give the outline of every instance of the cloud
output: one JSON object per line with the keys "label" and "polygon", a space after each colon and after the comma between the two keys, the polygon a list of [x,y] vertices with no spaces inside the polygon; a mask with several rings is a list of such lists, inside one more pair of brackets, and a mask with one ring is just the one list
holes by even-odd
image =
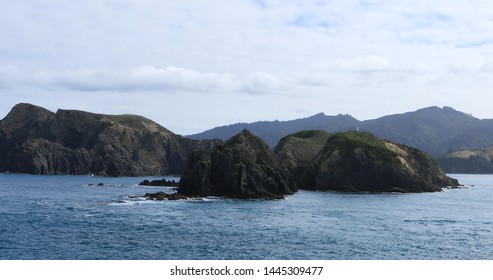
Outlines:
{"label": "cloud", "polygon": [[[281,1],[251,0],[224,1],[90,0],[82,1],[24,0],[20,1],[0,1],[0,37],[0,93],[4,102],[12,103],[30,101],[61,107],[67,106],[104,112],[111,106],[116,113],[135,108],[132,113],[153,111],[156,117],[161,115],[161,104],[175,103],[176,122],[184,123],[181,131],[187,130],[186,124],[192,122],[207,129],[205,122],[196,122],[179,113],[191,110],[209,119],[207,126],[240,121],[282,118],[301,117],[297,112],[352,113],[362,119],[433,105],[472,104],[474,99],[489,105],[489,89],[493,87],[491,55],[493,51],[493,2],[484,0],[395,1],[391,0]],[[476,106],[462,109],[480,116]],[[211,115],[210,108],[216,108],[219,99],[223,105]],[[484,104],[484,115],[492,113]],[[163,119],[164,124],[174,120]],[[469,101],[465,102],[465,92]]]}
{"label": "cloud", "polygon": [[157,68],[153,66],[142,66],[135,68],[121,71],[94,69],[80,69],[60,72],[56,71],[38,71],[33,74],[32,81],[28,82],[33,86],[50,88],[51,87],[56,87],[69,89],[77,91],[88,91],[92,92],[103,91],[128,92],[136,92],[155,91],[166,92],[187,91],[199,93],[210,92],[232,92],[256,94],[269,93],[273,93],[281,87],[281,83],[279,79],[273,75],[265,73],[250,73],[241,76],[229,73],[217,73],[211,72],[201,73],[195,70],[176,67]]}

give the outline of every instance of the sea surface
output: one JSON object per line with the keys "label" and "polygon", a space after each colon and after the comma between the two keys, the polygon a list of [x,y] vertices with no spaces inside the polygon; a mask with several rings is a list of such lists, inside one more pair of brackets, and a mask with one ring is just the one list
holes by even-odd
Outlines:
{"label": "sea surface", "polygon": [[147,201],[135,196],[158,191],[173,192],[172,188],[138,186],[139,181],[152,178],[115,178],[80,176],[42,176],[11,174],[0,174],[0,259],[140,259],[315,259],[319,260],[402,259],[493,259],[493,175],[470,175],[450,174],[465,187],[436,193],[405,194],[389,193],[346,193],[301,191],[282,200],[267,201],[212,198],[182,201]]}

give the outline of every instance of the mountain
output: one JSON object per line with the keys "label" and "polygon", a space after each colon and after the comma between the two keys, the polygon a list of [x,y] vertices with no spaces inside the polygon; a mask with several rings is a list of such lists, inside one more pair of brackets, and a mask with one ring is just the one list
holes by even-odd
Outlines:
{"label": "mountain", "polygon": [[461,150],[453,152],[437,158],[437,161],[442,167],[446,172],[453,173],[482,173],[484,174],[489,173],[489,174],[493,173],[493,145],[482,149],[472,150]]}
{"label": "mountain", "polygon": [[[434,156],[442,155],[451,150],[479,147],[484,147],[486,143],[493,144],[493,120],[480,120],[469,115],[455,110],[449,107],[429,107],[412,112],[387,116],[373,120],[364,121],[360,126],[361,131],[367,131],[374,134],[379,137],[421,149],[429,153]],[[471,137],[472,133],[477,136]]]}
{"label": "mountain", "polygon": [[177,174],[181,173],[185,165],[187,156],[191,151],[198,149],[212,150],[214,146],[223,141],[210,140],[204,141],[192,140],[175,134],[156,123],[143,117],[134,115],[105,115],[73,110],[59,110],[55,113],[34,105],[24,103],[14,106],[9,114],[0,121],[0,171],[39,174],[90,174],[114,176],[135,176]]}
{"label": "mountain", "polygon": [[423,150],[435,157],[442,155],[450,151],[462,149],[476,149],[493,144],[493,119],[480,120],[468,114],[463,113],[449,107],[440,108],[435,106],[421,109],[416,111],[386,116],[372,120],[360,121],[348,115],[327,116],[322,113],[307,118],[288,121],[267,121],[251,123],[241,123],[219,127],[197,134],[188,136],[193,139],[210,139],[214,138],[227,139],[243,129],[248,129],[257,135],[273,148],[283,136],[302,130],[321,130],[333,133],[345,131],[357,130],[369,132],[381,138],[400,143]]}
{"label": "mountain", "polygon": [[196,134],[186,136],[192,139],[200,140],[217,138],[226,140],[246,129],[257,135],[271,147],[275,147],[281,138],[287,135],[303,130],[322,130],[332,132],[336,132],[351,129],[355,129],[359,124],[361,122],[349,115],[344,115],[340,114],[335,116],[326,116],[323,112],[309,117],[288,121],[263,121],[251,123],[240,123],[218,127]]}

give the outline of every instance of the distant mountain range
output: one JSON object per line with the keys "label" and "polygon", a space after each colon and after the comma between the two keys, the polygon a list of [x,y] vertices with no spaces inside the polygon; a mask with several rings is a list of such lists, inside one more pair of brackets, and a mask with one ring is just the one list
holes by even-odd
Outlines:
{"label": "distant mountain range", "polygon": [[357,130],[369,132],[379,137],[423,150],[435,157],[441,156],[452,151],[467,149],[479,149],[493,144],[493,119],[479,119],[449,107],[440,108],[435,106],[421,109],[416,111],[386,116],[372,120],[360,121],[349,115],[327,116],[321,113],[306,118],[287,121],[265,121],[250,123],[240,123],[218,127],[188,137],[196,140],[217,138],[222,139],[228,139],[234,135],[246,129],[257,135],[273,148],[283,136],[302,130],[312,129],[321,130],[333,133],[344,131]]}

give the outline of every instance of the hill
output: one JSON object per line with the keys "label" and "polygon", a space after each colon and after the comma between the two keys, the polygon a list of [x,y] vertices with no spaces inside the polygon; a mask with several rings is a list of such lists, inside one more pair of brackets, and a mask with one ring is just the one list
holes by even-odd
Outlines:
{"label": "hill", "polygon": [[319,190],[327,190],[351,192],[356,191],[383,192],[428,192],[439,191],[444,187],[459,185],[457,180],[447,177],[436,162],[427,154],[417,149],[383,140],[369,133],[349,131],[331,135],[321,150],[306,168],[298,181],[300,188]]}
{"label": "hill", "polygon": [[446,172],[453,173],[480,173],[486,174],[493,173],[493,146],[489,146],[483,149],[471,150],[461,150],[453,152],[437,158],[436,160],[442,167]]}
{"label": "hill", "polygon": [[0,123],[0,172],[13,172],[39,174],[90,174],[114,176],[135,176],[177,174],[181,173],[185,165],[187,155],[193,150],[198,149],[210,150],[218,143],[223,141],[203,141],[191,140],[175,134],[156,123],[141,116],[129,115],[105,115],[73,110],[59,110],[55,113],[40,107],[29,104],[17,104],[11,111]]}

